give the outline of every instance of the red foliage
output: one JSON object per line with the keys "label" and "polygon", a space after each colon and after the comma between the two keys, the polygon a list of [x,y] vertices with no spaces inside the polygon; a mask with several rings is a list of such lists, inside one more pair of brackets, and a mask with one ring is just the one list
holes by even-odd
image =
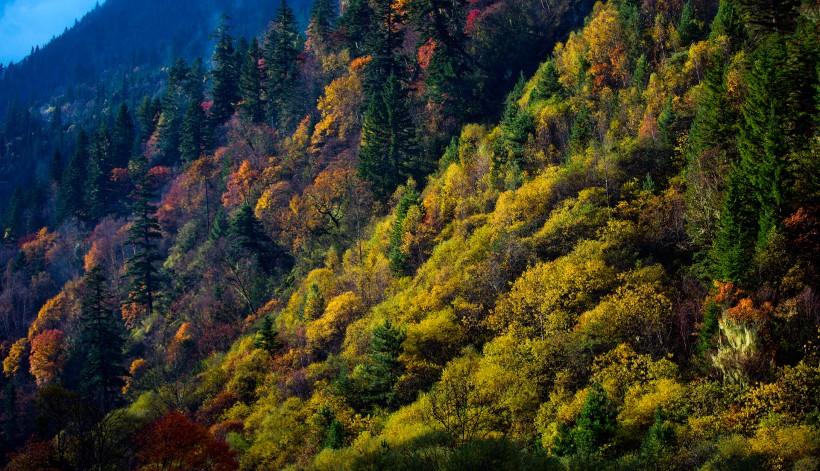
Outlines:
{"label": "red foliage", "polygon": [[54,459],[53,451],[49,442],[37,442],[31,441],[21,451],[12,455],[10,462],[4,469],[7,471],[60,471]]}
{"label": "red foliage", "polygon": [[214,438],[205,427],[192,421],[180,412],[173,411],[147,426],[138,436],[138,458],[141,470],[158,469],[173,471],[228,471],[238,469],[238,464],[233,453],[227,444]]}
{"label": "red foliage", "polygon": [[466,34],[471,34],[475,29],[477,20],[478,20],[482,12],[478,9],[473,9],[469,11],[467,16],[464,30]]}
{"label": "red foliage", "polygon": [[419,65],[423,70],[427,70],[429,66],[437,46],[436,42],[431,39],[419,47],[417,54],[417,58]]}

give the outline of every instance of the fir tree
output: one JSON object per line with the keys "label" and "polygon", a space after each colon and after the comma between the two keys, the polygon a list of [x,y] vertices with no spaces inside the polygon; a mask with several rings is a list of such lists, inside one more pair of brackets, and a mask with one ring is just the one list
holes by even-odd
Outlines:
{"label": "fir tree", "polygon": [[111,137],[111,166],[115,168],[127,168],[133,149],[135,136],[134,123],[127,105],[124,102],[119,109],[115,121],[113,131]]}
{"label": "fir tree", "polygon": [[160,258],[156,244],[157,240],[161,238],[160,227],[155,215],[156,209],[152,203],[153,189],[147,170],[147,162],[143,158],[133,162],[132,169],[134,188],[130,196],[132,203],[132,221],[128,231],[127,244],[131,247],[132,251],[126,262],[126,275],[129,280],[129,302],[145,307],[146,316],[150,316],[153,311],[155,294],[158,288],[159,274],[156,265]]}
{"label": "fir tree", "polygon": [[269,123],[277,127],[284,133],[288,133],[295,128],[296,123],[301,119],[304,106],[301,94],[297,59],[302,46],[302,42],[294,14],[286,0],[282,0],[278,13],[265,38],[264,55],[266,67],[265,74],[265,96],[267,101],[266,116]]}
{"label": "fir tree", "polygon": [[196,101],[192,101],[188,106],[182,125],[179,150],[181,158],[183,162],[191,162],[199,158],[202,154],[205,148],[205,140],[203,134],[206,130],[206,115],[200,104]]}
{"label": "fir tree", "polygon": [[144,143],[148,140],[155,130],[158,123],[161,106],[160,102],[148,96],[145,96],[136,110],[139,132],[138,137],[140,143]]}
{"label": "fir tree", "polygon": [[684,4],[677,27],[677,28],[682,44],[688,44],[697,39],[698,35],[698,27],[694,9],[691,0],[689,0]]}
{"label": "fir tree", "polygon": [[363,401],[371,406],[390,407],[396,405],[396,398],[394,387],[402,372],[402,366],[398,358],[402,351],[402,344],[406,336],[403,330],[395,326],[387,319],[383,324],[378,325],[373,331],[368,361],[364,366],[361,379],[365,389],[362,394]]}
{"label": "fir tree", "polygon": [[558,79],[559,75],[554,60],[548,60],[539,71],[537,75],[537,81],[534,88],[531,93],[531,100],[543,100],[548,99],[554,96],[560,96],[563,92],[563,88]]}
{"label": "fir tree", "polygon": [[112,157],[112,142],[111,135],[104,123],[95,134],[90,150],[90,157],[87,168],[87,178],[85,190],[85,201],[87,209],[87,219],[92,222],[97,221],[106,215],[111,207],[113,194],[111,185]]}
{"label": "fir tree", "polygon": [[101,268],[98,266],[91,269],[84,278],[84,293],[81,300],[81,310],[79,322],[79,335],[74,354],[79,355],[81,367],[80,372],[80,393],[102,413],[117,405],[123,383],[123,377],[126,372],[123,365],[124,357],[123,351],[124,339],[120,317],[111,307],[105,278]]}
{"label": "fir tree", "polygon": [[387,200],[399,184],[410,177],[416,177],[425,170],[422,164],[416,159],[415,130],[409,114],[406,92],[395,75],[389,75],[380,93],[372,97],[363,118],[361,144],[359,159],[359,175],[368,182],[377,198],[383,201]]}
{"label": "fir tree", "polygon": [[264,108],[262,100],[262,76],[259,65],[261,56],[258,40],[254,38],[251,43],[246,52],[242,64],[239,81],[241,100],[240,112],[244,117],[252,122],[257,123],[261,122],[264,118]]}
{"label": "fir tree", "polygon": [[264,350],[273,355],[281,346],[281,343],[278,338],[278,335],[271,315],[266,315],[263,319],[262,325],[257,333],[255,341],[256,347]]}
{"label": "fir tree", "polygon": [[347,5],[339,21],[339,28],[343,35],[347,47],[357,56],[366,53],[366,45],[373,15],[373,11],[368,0],[350,0]]}
{"label": "fir tree", "polygon": [[84,202],[85,184],[89,159],[89,146],[88,135],[81,129],[77,136],[74,152],[64,172],[58,193],[57,204],[57,216],[60,221],[70,217],[84,218],[86,209]]}
{"label": "fir tree", "polygon": [[397,205],[395,212],[395,219],[391,233],[388,254],[391,269],[395,275],[401,276],[406,274],[409,267],[408,261],[409,255],[402,250],[403,238],[405,231],[404,224],[407,214],[411,207],[420,205],[419,195],[413,187],[408,185]]}
{"label": "fir tree", "polygon": [[229,119],[233,113],[235,104],[240,101],[239,88],[239,59],[234,47],[234,40],[230,33],[227,19],[223,17],[222,22],[215,33],[216,41],[213,57],[213,68],[211,75],[213,86],[212,92],[213,104],[211,110],[211,119],[214,127],[220,125]]}
{"label": "fir tree", "polygon": [[337,18],[336,4],[335,0],[315,0],[311,10],[311,18],[308,27],[308,34],[314,44],[314,47],[320,50],[327,50],[332,46],[331,35],[334,30]]}

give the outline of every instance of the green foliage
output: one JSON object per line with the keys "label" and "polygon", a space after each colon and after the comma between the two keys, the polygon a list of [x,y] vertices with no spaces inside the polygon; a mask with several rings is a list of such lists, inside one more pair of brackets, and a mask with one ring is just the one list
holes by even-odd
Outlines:
{"label": "green foliage", "polygon": [[124,343],[122,322],[117,312],[111,308],[107,282],[100,267],[94,267],[84,276],[85,293],[81,299],[80,332],[73,352],[74,360],[80,363],[80,390],[84,398],[92,403],[102,414],[118,404],[123,384],[122,378],[125,374],[123,349]]}
{"label": "green foliage", "polygon": [[301,112],[304,103],[300,87],[300,78],[297,63],[297,58],[302,46],[302,39],[298,31],[294,13],[285,0],[282,0],[276,17],[268,30],[264,41],[262,54],[265,60],[264,95],[266,102],[266,120],[284,134],[291,132],[303,117]]}
{"label": "green foliage", "polygon": [[83,218],[86,214],[86,207],[84,203],[85,183],[87,174],[86,170],[90,159],[88,136],[82,129],[78,133],[74,152],[66,168],[62,178],[57,198],[57,209],[58,221],[71,217]]}
{"label": "green foliage", "polygon": [[223,17],[215,34],[216,42],[212,60],[213,66],[211,77],[213,84],[212,96],[214,101],[211,110],[211,118],[214,125],[223,124],[233,113],[235,104],[239,102],[240,97],[239,90],[239,78],[241,59],[238,55],[234,45],[234,40],[230,32],[227,18]]}
{"label": "green foliage", "polygon": [[360,393],[360,400],[369,407],[392,407],[396,405],[396,395],[394,387],[403,369],[402,365],[399,361],[399,356],[402,351],[402,344],[406,336],[405,331],[388,320],[374,328],[372,335],[368,360],[363,366],[357,378],[362,386]]}
{"label": "green foliage", "polygon": [[251,122],[258,123],[264,119],[264,105],[262,91],[262,73],[260,69],[260,62],[262,55],[259,45],[258,40],[254,37],[242,60],[239,78],[239,87],[241,99],[240,111],[247,120],[248,118]]}
{"label": "green foliage", "polygon": [[153,196],[153,186],[144,159],[133,161],[132,170],[132,177],[134,181],[134,189],[131,195],[133,220],[128,231],[127,243],[131,246],[133,251],[126,261],[126,275],[129,280],[129,302],[133,303],[144,308],[145,316],[149,317],[153,312],[155,295],[159,287],[159,275],[157,265],[161,259],[157,245],[157,241],[162,237],[159,224],[155,215],[156,209],[151,200]]}
{"label": "green foliage", "polygon": [[596,455],[601,455],[606,446],[614,437],[617,425],[617,410],[604,389],[597,383],[591,386],[574,427],[569,431],[566,444],[569,448],[559,449],[557,453],[565,455],[577,455],[584,459],[588,459]]}
{"label": "green foliage", "polygon": [[396,76],[391,74],[387,77],[380,90],[370,100],[363,117],[361,144],[358,171],[361,178],[368,182],[377,198],[383,201],[387,200],[400,183],[411,177],[418,176],[423,169],[417,161],[415,131],[408,108],[406,91]]}
{"label": "green foliage", "polygon": [[256,335],[255,345],[271,354],[273,354],[281,348],[281,342],[278,337],[278,333],[271,315],[268,315],[263,318],[262,324]]}
{"label": "green foliage", "polygon": [[388,250],[388,257],[390,262],[391,270],[397,275],[402,275],[406,274],[409,268],[409,256],[404,247],[404,236],[406,230],[404,226],[407,214],[411,207],[418,206],[420,203],[419,196],[413,185],[408,184],[399,201],[396,207],[395,214],[395,219],[393,223]]}

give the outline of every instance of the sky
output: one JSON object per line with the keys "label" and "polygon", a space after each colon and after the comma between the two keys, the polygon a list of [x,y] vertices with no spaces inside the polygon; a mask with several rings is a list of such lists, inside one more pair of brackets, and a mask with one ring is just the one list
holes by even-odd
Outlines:
{"label": "sky", "polygon": [[11,61],[18,61],[28,55],[33,46],[45,44],[53,37],[62,33],[66,27],[73,25],[75,20],[80,18],[94,7],[99,0],[0,0],[0,63],[6,64]]}

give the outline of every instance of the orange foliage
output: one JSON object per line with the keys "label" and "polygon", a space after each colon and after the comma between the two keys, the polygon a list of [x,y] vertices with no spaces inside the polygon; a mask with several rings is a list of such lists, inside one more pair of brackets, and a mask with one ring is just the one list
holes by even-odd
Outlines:
{"label": "orange foliage", "polygon": [[65,351],[64,332],[58,329],[51,329],[43,332],[34,337],[31,341],[31,351],[29,360],[30,364],[30,372],[34,377],[38,385],[42,385],[53,381],[62,370],[66,358]]}
{"label": "orange foliage", "polygon": [[254,185],[259,177],[259,172],[251,166],[250,161],[244,160],[240,165],[240,167],[228,177],[226,192],[222,196],[222,204],[227,208],[235,207],[241,204],[250,202],[254,191]]}
{"label": "orange foliage", "polygon": [[139,469],[144,471],[159,469],[170,471],[185,471],[189,470],[208,471],[230,471],[238,468],[234,454],[225,443],[214,438],[205,427],[194,422],[181,413],[174,410],[147,426],[138,436],[138,450],[137,454],[140,465]]}

